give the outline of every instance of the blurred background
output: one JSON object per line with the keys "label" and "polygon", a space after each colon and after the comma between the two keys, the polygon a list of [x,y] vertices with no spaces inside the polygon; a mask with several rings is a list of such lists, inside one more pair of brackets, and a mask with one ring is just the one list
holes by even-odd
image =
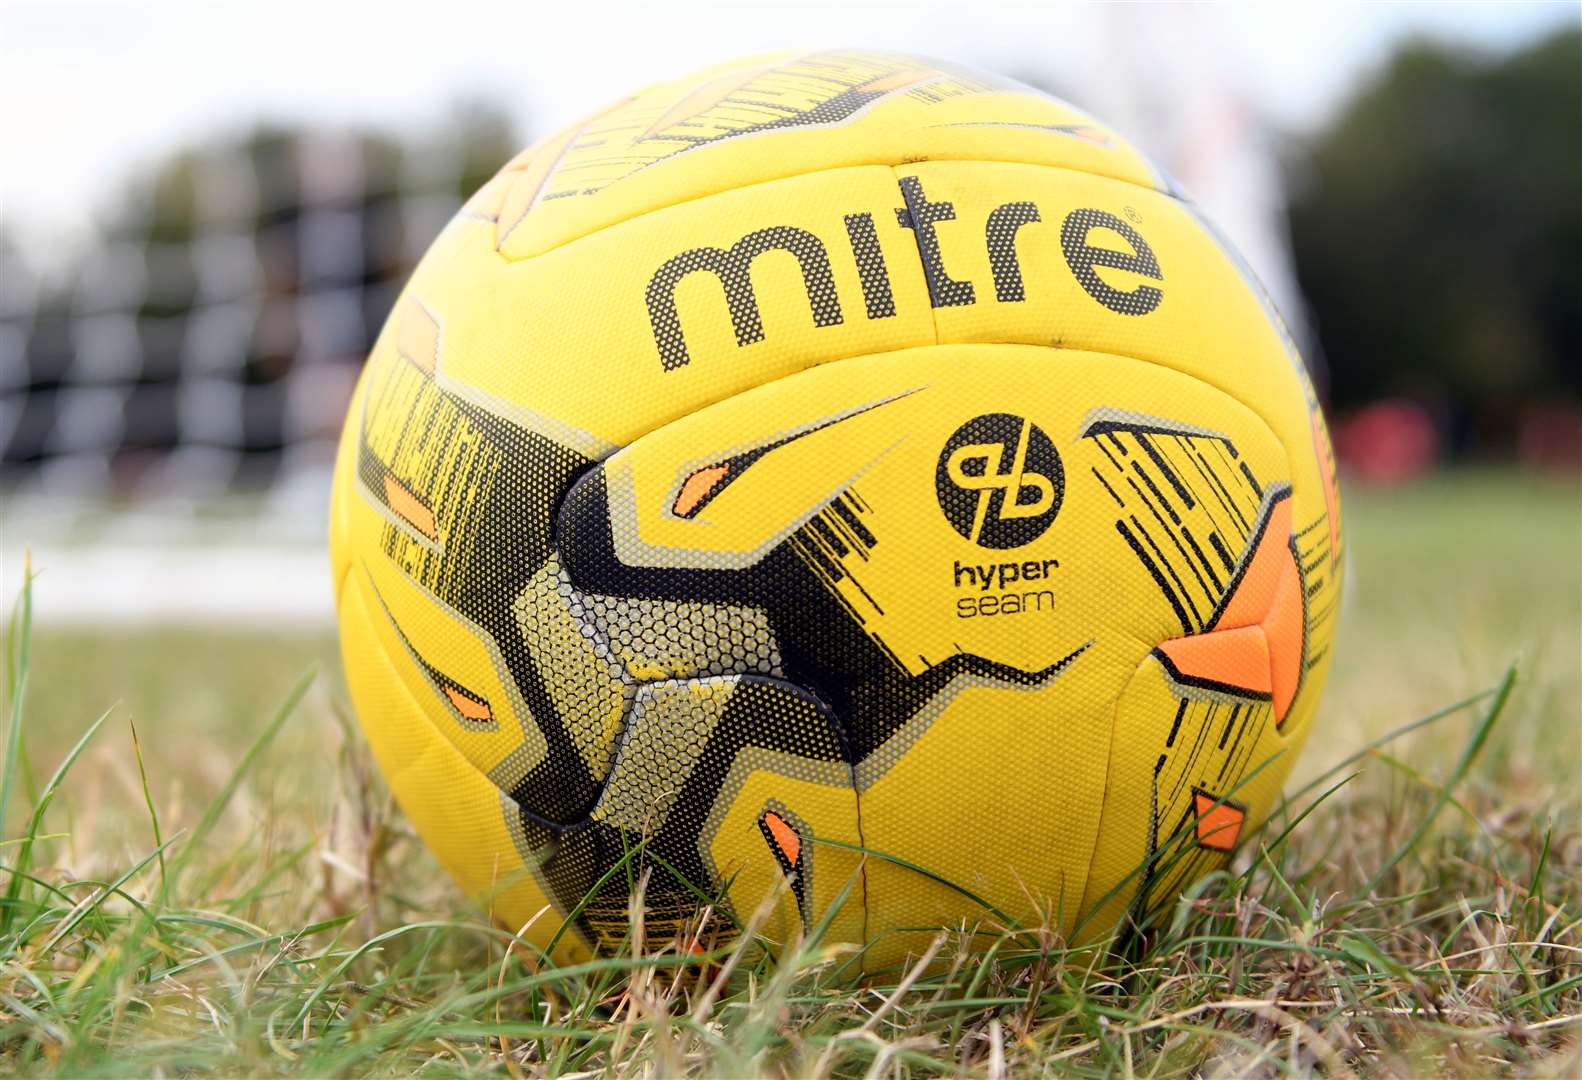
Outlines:
{"label": "blurred background", "polygon": [[[1582,560],[1582,13],[1577,3],[1053,7],[979,4],[590,5],[576,14],[522,14],[522,4],[457,1],[437,10],[370,17],[367,5],[38,1],[0,6],[0,74],[7,108],[0,120],[0,578],[8,605],[19,585],[24,545],[41,568],[40,619],[45,626],[149,621],[330,627],[332,612],[324,555],[326,495],[334,442],[360,362],[410,268],[461,200],[520,147],[599,106],[623,89],[753,50],[846,43],[935,54],[1006,73],[1067,98],[1115,125],[1171,171],[1243,250],[1293,324],[1330,412],[1348,496],[1382,508],[1418,500],[1469,515],[1466,527],[1526,528],[1549,521],[1564,576]],[[1438,530],[1402,543],[1454,547],[1460,534]]]}

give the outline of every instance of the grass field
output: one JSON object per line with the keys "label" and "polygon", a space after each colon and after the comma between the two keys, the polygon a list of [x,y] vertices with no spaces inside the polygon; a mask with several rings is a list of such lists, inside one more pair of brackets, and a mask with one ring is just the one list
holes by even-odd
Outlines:
{"label": "grass field", "polygon": [[[348,714],[332,633],[50,628],[48,568],[34,585],[35,633],[9,632],[7,779],[13,785],[0,856],[0,1071],[99,1074],[631,1073],[903,1075],[1582,1075],[1582,492],[1576,481],[1493,472],[1445,477],[1408,490],[1348,492],[1349,583],[1335,669],[1317,726],[1289,787],[1294,803],[1220,875],[1121,956],[1074,952],[1034,929],[1007,935],[985,956],[966,956],[947,935],[932,966],[855,982],[849,956],[811,941],[776,965],[752,949],[698,958],[628,954],[561,971],[549,968],[459,896],[392,809]],[[4,573],[17,574],[22,552],[5,550]]]}

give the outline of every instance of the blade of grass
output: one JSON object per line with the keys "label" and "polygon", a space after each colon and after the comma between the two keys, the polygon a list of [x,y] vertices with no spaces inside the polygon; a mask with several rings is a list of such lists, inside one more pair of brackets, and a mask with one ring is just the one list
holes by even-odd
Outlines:
{"label": "blade of grass", "polygon": [[814,845],[838,848],[866,855],[889,863],[917,874],[922,877],[935,882],[961,895],[1002,921],[1007,926],[1014,929],[1019,928],[1020,924],[999,908],[970,890],[928,869],[897,856],[858,845],[834,839],[814,836],[813,841]]}
{"label": "blade of grass", "polygon": [[14,654],[8,657],[8,692],[11,706],[9,714],[5,756],[0,776],[0,839],[8,838],[6,824],[16,776],[21,764],[23,709],[30,664],[32,611],[32,584],[34,576],[30,551],[25,555],[22,588],[11,618],[11,638]]}
{"label": "blade of grass", "polygon": [[70,769],[113,712],[113,706],[98,717],[86,730],[59,765],[42,791],[31,816],[13,867],[13,873],[8,885],[6,895],[7,906],[0,914],[0,932],[9,931],[14,918],[14,903],[18,898],[31,860],[35,839],[38,835],[46,812]]}
{"label": "blade of grass", "polygon": [[185,846],[189,850],[199,848],[212,830],[236,793],[242,781],[281,729],[302,699],[316,677],[316,668],[309,668],[298,680],[264,728],[250,746],[221,789],[210,803]]}
{"label": "blade of grass", "polygon": [[1283,805],[1287,805],[1321,785],[1339,772],[1371,755],[1373,751],[1401,737],[1473,706],[1497,693],[1498,687],[1484,690],[1446,706],[1392,730],[1363,746],[1314,778],[1297,790],[1286,795],[1282,801]]}
{"label": "blade of grass", "polygon": [[552,956],[559,942],[601,890],[617,873],[622,873],[634,858],[647,847],[648,839],[644,838],[624,850],[621,858],[594,883],[580,900],[565,916],[561,924],[542,951],[542,955],[546,957]]}
{"label": "blade of grass", "polygon": [[125,884],[179,838],[179,833],[170,840],[136,862],[126,870],[114,881],[104,885],[84,903],[74,910],[70,917],[57,926],[42,947],[42,952],[46,954],[67,934],[83,920],[95,912],[112,895],[121,894]]}
{"label": "blade of grass", "polygon": [[1488,739],[1495,724],[1504,710],[1516,682],[1517,668],[1512,664],[1494,692],[1493,699],[1446,781],[1441,787],[1435,801],[1406,842],[1399,847],[1379,866],[1361,892],[1371,895],[1394,867],[1422,841],[1443,809],[1452,799],[1454,789],[1459,785]]}
{"label": "blade of grass", "polygon": [[240,942],[219,950],[211,955],[205,955],[178,964],[160,973],[159,979],[171,979],[193,969],[239,953],[278,945],[289,940],[294,941],[346,925],[355,918],[355,914],[348,914],[317,922],[293,931],[277,933]]}
{"label": "blade of grass", "polygon": [[168,882],[163,843],[158,815],[150,788],[142,750],[135,723],[129,716],[128,723],[138,770],[141,789],[150,819],[160,867],[160,896],[162,906],[167,895]]}

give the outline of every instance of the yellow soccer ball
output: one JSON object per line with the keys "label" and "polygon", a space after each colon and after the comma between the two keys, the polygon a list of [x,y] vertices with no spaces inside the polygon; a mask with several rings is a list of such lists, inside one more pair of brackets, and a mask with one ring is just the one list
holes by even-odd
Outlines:
{"label": "yellow soccer ball", "polygon": [[415,273],[369,359],[344,429],[333,495],[333,564],[347,677],[363,727],[404,811],[455,878],[507,924],[569,959],[617,944],[628,932],[629,883],[647,869],[646,931],[663,940],[706,899],[781,944],[828,919],[828,939],[865,944],[870,967],[895,962],[941,926],[1045,925],[1072,941],[1096,940],[1174,900],[1268,813],[1313,717],[1329,660],[1340,585],[1340,521],[1330,445],[1304,366],[1260,288],[1194,209],[1136,149],[1070,105],[996,77],[905,56],[839,51],[752,59],[642,91],[517,156],[449,223]]}

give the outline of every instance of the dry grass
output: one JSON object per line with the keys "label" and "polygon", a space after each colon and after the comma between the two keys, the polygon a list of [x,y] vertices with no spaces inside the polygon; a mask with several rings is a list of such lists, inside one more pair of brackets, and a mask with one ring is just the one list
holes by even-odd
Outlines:
{"label": "dry grass", "polygon": [[48,572],[36,584],[44,632],[8,634],[7,805],[0,859],[0,1070],[64,1074],[423,1074],[1006,1075],[1582,1075],[1582,826],[1577,778],[1582,759],[1582,502],[1572,481],[1544,485],[1497,473],[1349,501],[1353,585],[1335,676],[1284,814],[1245,847],[1231,873],[1211,878],[1118,952],[1075,951],[1040,929],[999,929],[988,951],[965,951],[963,932],[941,933],[930,962],[859,980],[855,955],[811,938],[776,964],[750,945],[712,950],[707,917],[693,928],[702,956],[683,945],[555,969],[460,898],[393,810],[346,715],[330,637],[170,630],[147,634],[48,630]]}

